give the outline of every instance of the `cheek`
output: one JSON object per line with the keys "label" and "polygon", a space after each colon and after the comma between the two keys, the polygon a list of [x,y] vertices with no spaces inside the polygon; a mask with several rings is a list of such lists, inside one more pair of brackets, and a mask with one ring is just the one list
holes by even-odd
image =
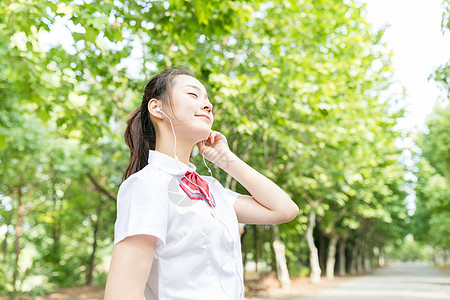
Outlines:
{"label": "cheek", "polygon": [[174,111],[177,119],[180,120],[189,120],[193,117],[194,113],[194,112],[191,106],[186,103],[174,103]]}
{"label": "cheek", "polygon": [[196,110],[197,106],[195,102],[188,98],[184,98],[182,99],[176,103],[177,110],[184,114],[189,114],[187,113],[193,114]]}

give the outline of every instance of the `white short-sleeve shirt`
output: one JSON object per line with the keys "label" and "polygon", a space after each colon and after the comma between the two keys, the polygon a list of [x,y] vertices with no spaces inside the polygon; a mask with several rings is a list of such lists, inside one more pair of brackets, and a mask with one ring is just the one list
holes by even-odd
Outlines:
{"label": "white short-sleeve shirt", "polygon": [[186,171],[195,171],[196,167],[192,163],[188,166],[161,152],[149,150],[149,164],[139,171],[128,177],[120,186],[117,199],[117,216],[115,227],[114,245],[131,235],[146,234],[157,237],[152,266],[145,290],[145,300],[190,300],[216,300],[241,299],[243,292],[243,275],[239,229],[236,215],[233,206],[239,194],[223,187],[217,180],[209,176],[201,176],[208,183],[210,191],[216,203],[216,208],[211,208],[206,201],[191,200],[178,185]]}

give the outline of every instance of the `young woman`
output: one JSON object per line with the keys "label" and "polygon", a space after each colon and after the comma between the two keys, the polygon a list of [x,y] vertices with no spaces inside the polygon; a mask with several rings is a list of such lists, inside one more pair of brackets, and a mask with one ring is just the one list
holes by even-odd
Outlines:
{"label": "young woman", "polygon": [[[230,151],[225,136],[211,129],[213,122],[212,106],[205,88],[190,72],[180,69],[169,69],[153,77],[146,86],[142,103],[130,116],[125,133],[125,140],[131,151],[130,161],[117,196],[117,219],[115,225],[114,248],[105,291],[105,300],[121,299],[198,300],[241,299],[243,295],[243,275],[238,222],[250,224],[274,224],[291,221],[298,213],[298,207],[281,188],[252,168]],[[194,165],[188,160],[195,144],[204,158],[218,166],[243,185],[252,196],[242,195],[225,188],[211,176],[199,176]]]}

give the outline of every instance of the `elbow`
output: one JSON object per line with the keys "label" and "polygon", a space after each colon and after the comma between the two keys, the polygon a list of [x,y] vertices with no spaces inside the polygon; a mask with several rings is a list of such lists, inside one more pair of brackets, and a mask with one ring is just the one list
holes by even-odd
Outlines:
{"label": "elbow", "polygon": [[293,201],[292,203],[292,208],[290,210],[289,217],[288,215],[288,220],[287,222],[291,221],[296,218],[299,213],[299,208]]}
{"label": "elbow", "polygon": [[296,218],[299,212],[299,209],[297,205],[291,200],[287,208],[286,206],[281,218],[280,223],[286,223],[291,221]]}

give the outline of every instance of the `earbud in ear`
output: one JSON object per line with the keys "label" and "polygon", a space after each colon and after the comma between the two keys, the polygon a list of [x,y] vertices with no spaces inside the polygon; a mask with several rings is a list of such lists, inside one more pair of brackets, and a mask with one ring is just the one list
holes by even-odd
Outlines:
{"label": "earbud in ear", "polygon": [[162,112],[161,108],[157,107],[155,110],[162,113]]}

